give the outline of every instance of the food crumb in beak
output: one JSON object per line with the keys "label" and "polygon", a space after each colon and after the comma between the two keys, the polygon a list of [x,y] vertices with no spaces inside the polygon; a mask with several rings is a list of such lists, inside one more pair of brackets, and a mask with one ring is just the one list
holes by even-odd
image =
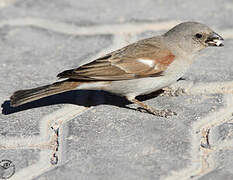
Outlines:
{"label": "food crumb in beak", "polygon": [[223,41],[222,40],[214,39],[216,40],[212,40],[216,43],[216,46],[222,46],[223,44],[222,45]]}

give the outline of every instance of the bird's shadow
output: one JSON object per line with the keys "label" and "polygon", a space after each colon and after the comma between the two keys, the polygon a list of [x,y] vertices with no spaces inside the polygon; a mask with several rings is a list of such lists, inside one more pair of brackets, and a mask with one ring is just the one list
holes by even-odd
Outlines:
{"label": "bird's shadow", "polygon": [[[10,106],[10,102],[11,101],[7,100],[1,105],[2,109],[2,114],[7,115],[22,111],[39,107],[41,107],[58,104],[73,104],[88,107],[93,106],[97,106],[103,104],[133,109],[134,108],[127,107],[128,104],[132,104],[126,98],[115,95],[108,92],[103,91],[85,90],[76,90],[72,91],[66,92],[60,94],[54,95],[37,100],[17,107],[14,107]],[[164,91],[160,90],[147,95],[140,96],[136,99],[142,101],[156,97]]]}

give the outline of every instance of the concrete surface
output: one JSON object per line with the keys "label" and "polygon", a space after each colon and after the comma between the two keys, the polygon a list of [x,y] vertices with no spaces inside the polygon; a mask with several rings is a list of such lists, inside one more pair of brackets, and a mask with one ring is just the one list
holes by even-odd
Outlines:
{"label": "concrete surface", "polygon": [[[187,1],[183,0],[171,1],[149,0],[124,1],[114,0],[88,0],[84,1],[72,0],[0,0],[0,84],[0,101],[2,105],[2,113],[0,117],[0,160],[11,160],[15,166],[15,174],[9,179],[31,179],[48,180],[79,179],[83,180],[96,179],[148,180],[161,179],[171,180],[178,179],[189,179],[210,180],[233,179],[233,132],[233,67],[232,52],[233,38],[233,1],[205,0]],[[142,38],[163,33],[181,21],[193,20],[206,23],[225,38],[225,48],[210,48],[198,58],[188,73],[184,76],[185,80],[180,81],[165,90],[148,96],[140,97],[146,103],[159,108],[169,108],[179,114],[171,118],[160,118],[136,111],[134,105],[130,104],[123,99],[106,93],[95,91],[73,91],[46,98],[15,108],[9,107],[9,98],[14,91],[47,84],[57,80],[55,75],[64,70],[76,67],[106,53]],[[4,169],[0,168],[0,180],[4,175]]]}

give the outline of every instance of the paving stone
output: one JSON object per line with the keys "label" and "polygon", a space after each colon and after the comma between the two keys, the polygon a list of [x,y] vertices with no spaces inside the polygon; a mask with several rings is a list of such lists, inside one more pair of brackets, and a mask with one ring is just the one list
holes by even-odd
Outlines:
{"label": "paving stone", "polygon": [[227,1],[223,2],[218,0],[211,0],[201,1],[203,0],[189,1],[182,0],[174,1],[149,0],[123,1],[119,2],[118,0],[102,0],[100,3],[95,0],[78,1],[74,0],[69,0],[65,1],[61,0],[49,0],[51,1],[39,0],[35,1],[31,0],[18,0],[13,4],[1,10],[0,16],[5,19],[13,18],[26,17],[30,16],[31,17],[47,18],[55,20],[60,20],[74,23],[80,25],[107,24],[129,22],[148,22],[171,20],[198,20],[221,28],[223,27],[228,28],[233,26],[233,22],[228,20],[233,17],[232,9],[233,5],[233,1]]}
{"label": "paving stone", "polygon": [[[160,97],[155,99],[146,101],[146,103],[161,108],[169,108],[178,113],[178,117],[173,117],[169,119],[163,118],[158,118],[152,115],[146,114],[132,110],[115,106],[101,105],[81,115],[68,123],[68,133],[66,141],[66,164],[42,176],[41,179],[45,178],[50,179],[74,179],[78,177],[81,179],[112,179],[157,179],[169,175],[171,171],[179,170],[188,166],[191,164],[190,143],[190,130],[191,126],[198,118],[204,116],[211,111],[213,106],[218,108],[223,105],[217,100],[222,97],[218,95],[215,95],[204,98],[200,96]],[[130,107],[133,108],[132,104]]]}

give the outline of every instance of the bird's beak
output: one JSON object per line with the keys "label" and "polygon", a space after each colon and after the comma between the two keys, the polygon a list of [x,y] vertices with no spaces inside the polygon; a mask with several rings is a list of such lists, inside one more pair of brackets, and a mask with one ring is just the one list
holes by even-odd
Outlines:
{"label": "bird's beak", "polygon": [[207,42],[208,46],[218,46],[218,47],[220,46],[224,46],[223,42],[224,40],[221,36],[214,32],[215,33],[213,33],[209,36],[205,42],[206,44]]}

